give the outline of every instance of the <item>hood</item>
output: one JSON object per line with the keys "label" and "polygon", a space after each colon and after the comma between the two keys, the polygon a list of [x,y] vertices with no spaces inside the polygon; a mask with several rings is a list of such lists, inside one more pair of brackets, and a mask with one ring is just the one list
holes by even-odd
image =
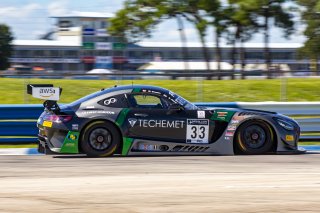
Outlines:
{"label": "hood", "polygon": [[228,108],[212,107],[199,107],[200,109],[207,110],[225,110],[229,111],[240,112],[254,114],[271,114],[276,115],[279,113],[275,112],[261,110],[251,109],[234,108]]}

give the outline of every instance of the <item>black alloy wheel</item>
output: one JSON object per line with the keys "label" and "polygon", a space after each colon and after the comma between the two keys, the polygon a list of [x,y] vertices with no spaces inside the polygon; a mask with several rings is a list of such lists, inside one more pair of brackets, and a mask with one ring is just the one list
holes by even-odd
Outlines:
{"label": "black alloy wheel", "polygon": [[101,121],[95,121],[87,126],[84,130],[81,138],[80,145],[81,150],[88,156],[93,157],[104,157],[113,155],[117,149],[118,146],[120,145],[121,139],[120,135],[116,127],[112,124],[107,122]]}
{"label": "black alloy wheel", "polygon": [[264,154],[270,152],[272,149],[274,141],[274,137],[273,132],[270,126],[264,122],[259,120],[251,120],[253,121],[248,121],[241,125],[237,131],[235,139],[236,151],[239,154]]}

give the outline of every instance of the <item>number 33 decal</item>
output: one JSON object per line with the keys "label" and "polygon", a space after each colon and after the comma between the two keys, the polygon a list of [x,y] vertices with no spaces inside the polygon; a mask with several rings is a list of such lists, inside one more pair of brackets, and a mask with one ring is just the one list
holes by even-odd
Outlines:
{"label": "number 33 decal", "polygon": [[186,143],[208,143],[209,131],[209,121],[206,119],[188,119],[187,122],[187,128]]}
{"label": "number 33 decal", "polygon": [[[200,137],[198,138],[203,139],[205,136],[205,130],[206,130],[204,126],[196,127],[198,126],[192,126],[191,129],[192,131],[191,138],[196,139],[194,138]],[[198,132],[198,127],[199,129],[199,130]],[[199,136],[198,134],[200,132]]]}

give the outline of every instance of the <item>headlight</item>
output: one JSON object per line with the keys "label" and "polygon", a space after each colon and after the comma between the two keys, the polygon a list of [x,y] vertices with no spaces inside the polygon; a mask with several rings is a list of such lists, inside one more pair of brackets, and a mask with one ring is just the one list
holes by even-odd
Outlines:
{"label": "headlight", "polygon": [[280,126],[287,130],[291,131],[294,130],[294,126],[290,123],[286,121],[280,119],[276,119],[276,120]]}

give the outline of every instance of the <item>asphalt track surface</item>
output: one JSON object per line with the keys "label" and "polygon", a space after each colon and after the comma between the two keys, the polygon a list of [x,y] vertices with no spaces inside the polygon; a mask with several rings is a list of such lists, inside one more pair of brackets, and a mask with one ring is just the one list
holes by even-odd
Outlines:
{"label": "asphalt track surface", "polygon": [[87,158],[80,156],[0,156],[0,212],[161,212],[320,212],[320,154],[315,154],[289,155],[241,156],[189,156],[167,157],[123,157],[101,158]]}

